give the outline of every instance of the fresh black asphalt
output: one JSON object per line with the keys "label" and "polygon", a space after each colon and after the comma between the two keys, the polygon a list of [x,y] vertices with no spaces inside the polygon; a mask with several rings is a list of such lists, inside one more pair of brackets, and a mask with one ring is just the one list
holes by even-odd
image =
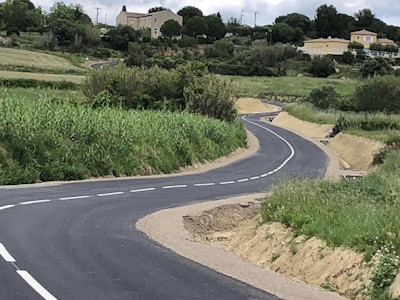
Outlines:
{"label": "fresh black asphalt", "polygon": [[[288,141],[294,149],[294,156],[282,169],[267,177],[229,185],[195,186],[197,184],[237,180],[254,177],[275,169],[290,156],[291,150],[285,142],[259,126],[245,122],[246,127],[259,139],[260,149],[255,155],[225,167],[195,175],[160,178],[149,178],[70,183],[50,187],[0,188],[0,206],[13,205],[17,206],[0,212],[0,241],[16,261],[15,266],[0,257],[0,300],[44,299],[16,273],[16,268],[26,271],[50,293],[57,299],[92,299],[96,300],[129,299],[267,299],[272,300],[276,297],[221,274],[177,255],[150,240],[135,229],[134,223],[143,216],[162,209],[203,201],[265,191],[275,183],[285,178],[300,177],[315,178],[324,174],[327,166],[327,157],[317,146],[288,131],[260,122],[257,114],[246,118],[272,130]],[[65,201],[55,201],[32,205],[17,205],[21,202],[47,199],[52,200],[76,196],[105,194],[124,191],[124,194],[107,197],[94,197]],[[131,193],[130,190],[155,188],[146,192]],[[166,186],[183,186],[178,188],[162,189]]]}

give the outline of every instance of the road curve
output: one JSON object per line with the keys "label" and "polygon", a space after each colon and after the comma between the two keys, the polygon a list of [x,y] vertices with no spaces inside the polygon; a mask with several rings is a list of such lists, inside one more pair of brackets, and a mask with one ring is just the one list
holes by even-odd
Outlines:
{"label": "road curve", "polygon": [[260,141],[260,150],[251,157],[222,168],[199,174],[181,177],[134,179],[111,181],[73,183],[56,186],[0,190],[0,300],[39,299],[94,299],[99,300],[130,299],[277,299],[276,297],[235,280],[174,254],[144,236],[134,228],[135,222],[142,217],[158,210],[206,200],[223,198],[267,190],[274,183],[284,178],[297,176],[316,177],[324,174],[327,166],[327,157],[317,146],[288,131],[260,122],[260,115],[251,115],[244,118],[245,125]]}

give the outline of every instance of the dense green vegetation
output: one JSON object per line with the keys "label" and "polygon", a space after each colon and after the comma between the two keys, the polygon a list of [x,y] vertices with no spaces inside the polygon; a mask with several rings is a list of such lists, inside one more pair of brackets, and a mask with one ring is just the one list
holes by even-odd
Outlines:
{"label": "dense green vegetation", "polygon": [[82,89],[92,107],[100,107],[107,106],[128,109],[143,109],[181,111],[185,110],[192,113],[196,113],[230,122],[236,121],[237,113],[234,105],[235,101],[230,84],[214,75],[208,74],[204,65],[199,63],[193,63],[169,71],[155,67],[147,69],[119,67],[115,68],[107,68],[101,71],[92,71],[83,84]]}
{"label": "dense green vegetation", "polygon": [[81,179],[100,176],[146,175],[171,172],[187,165],[213,159],[227,154],[239,147],[246,147],[246,134],[242,124],[237,121],[229,123],[183,112],[179,113],[147,111],[127,111],[120,109],[106,107],[97,109],[75,104],[67,100],[62,101],[50,95],[30,94],[28,98],[22,90],[2,90],[0,94],[0,184],[8,184],[31,183],[40,181]]}
{"label": "dense green vegetation", "polygon": [[[376,171],[358,180],[352,181],[344,179],[338,182],[322,180],[293,180],[284,182],[274,187],[272,196],[263,203],[261,213],[263,222],[280,222],[294,229],[296,234],[311,237],[315,236],[326,241],[329,246],[347,246],[364,253],[365,260],[369,261],[375,253],[382,251],[383,255],[381,262],[371,279],[372,283],[371,290],[373,299],[379,299],[373,296],[382,294],[392,282],[397,273],[398,265],[398,256],[400,252],[400,236],[398,232],[400,225],[400,218],[398,212],[400,208],[400,152],[393,152],[386,159],[385,163]],[[389,253],[384,249],[390,249]]]}

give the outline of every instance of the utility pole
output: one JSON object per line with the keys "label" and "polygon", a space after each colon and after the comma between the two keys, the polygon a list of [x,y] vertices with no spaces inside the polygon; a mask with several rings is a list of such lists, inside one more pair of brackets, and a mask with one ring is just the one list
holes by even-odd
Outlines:
{"label": "utility pole", "polygon": [[99,7],[95,7],[96,11],[96,24],[98,24],[99,18],[99,11],[102,9]]}
{"label": "utility pole", "polygon": [[105,25],[107,25],[107,13],[105,13]]}
{"label": "utility pole", "polygon": [[257,12],[255,12],[254,23],[254,27],[258,26],[256,24],[257,16]]}
{"label": "utility pole", "polygon": [[244,11],[242,8],[241,12],[240,23],[242,26],[243,22],[243,15]]}

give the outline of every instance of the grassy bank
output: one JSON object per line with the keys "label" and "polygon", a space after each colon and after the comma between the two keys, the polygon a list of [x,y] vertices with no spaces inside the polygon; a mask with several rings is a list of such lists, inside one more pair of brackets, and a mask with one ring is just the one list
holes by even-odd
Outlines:
{"label": "grassy bank", "polygon": [[0,184],[30,183],[40,181],[82,179],[95,176],[145,175],[171,172],[187,165],[221,157],[246,144],[246,134],[241,123],[230,124],[217,120],[190,114],[147,111],[125,111],[118,109],[105,108],[94,110],[88,107],[58,100],[50,96],[21,97],[21,92],[17,93],[3,90],[0,94]]}
{"label": "grassy bank", "polygon": [[283,110],[287,112],[291,115],[299,119],[309,122],[320,124],[341,124],[343,131],[350,134],[365,137],[383,142],[389,142],[397,138],[398,134],[396,131],[400,129],[400,115],[379,113],[364,113],[346,112],[334,110],[320,110],[308,104],[296,104],[292,103],[284,106]]}
{"label": "grassy bank", "polygon": [[320,88],[321,86],[328,85],[333,86],[340,95],[349,95],[353,93],[359,81],[349,79],[345,80],[302,77],[255,77],[233,76],[222,76],[227,79],[232,80],[237,90],[237,97],[264,97],[269,95],[282,96],[287,96],[304,97],[309,95],[313,89]]}
{"label": "grassy bank", "polygon": [[[400,206],[400,152],[393,152],[386,159],[385,163],[376,171],[359,180],[342,180],[338,182],[319,180],[294,180],[281,183],[274,188],[272,196],[263,203],[261,213],[263,222],[280,222],[294,229],[296,235],[304,235],[308,237],[317,237],[327,242],[328,246],[342,246],[351,248],[364,254],[364,258],[367,263],[374,257],[379,259],[379,263],[371,278],[371,299],[392,299],[387,293],[387,289],[393,281],[397,273],[398,267],[398,256],[400,252],[400,217],[398,213]],[[384,298],[379,295],[386,295]]]}

